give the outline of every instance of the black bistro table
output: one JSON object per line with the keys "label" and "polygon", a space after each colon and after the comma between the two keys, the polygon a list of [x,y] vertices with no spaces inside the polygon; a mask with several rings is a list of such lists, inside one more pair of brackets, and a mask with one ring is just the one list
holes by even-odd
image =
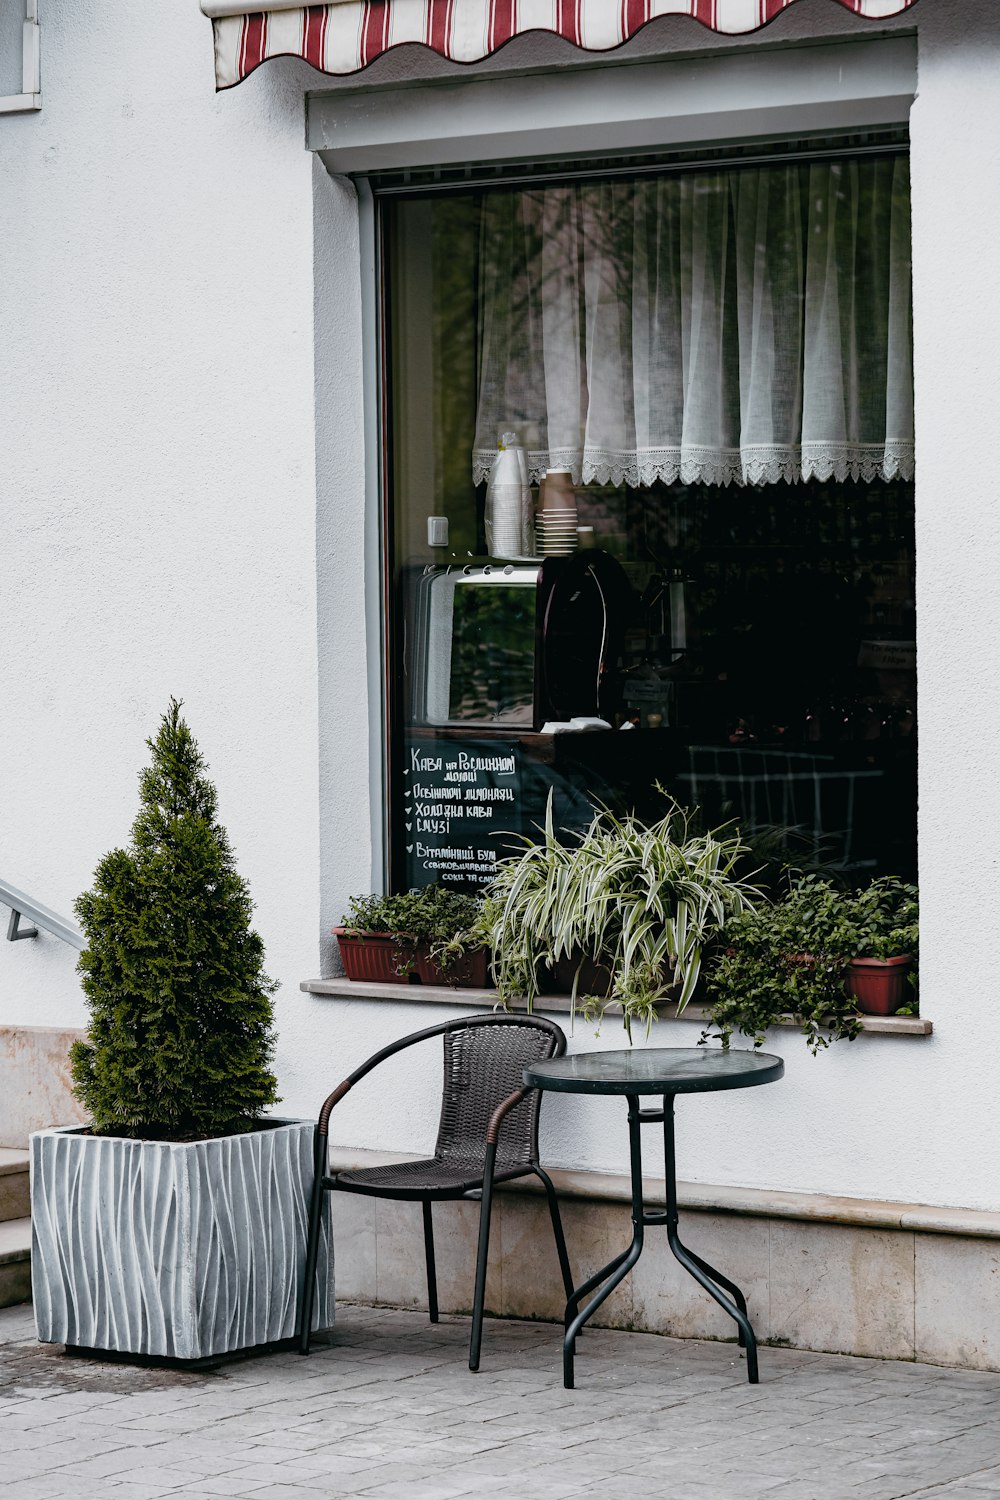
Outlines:
{"label": "black bistro table", "polygon": [[[581,1329],[637,1262],[642,1252],[645,1226],[666,1225],[669,1247],[677,1260],[737,1323],[740,1347],[745,1347],[749,1383],[759,1383],[756,1344],[744,1294],[734,1283],[682,1244],[679,1238],[674,1135],[674,1099],[676,1095],[743,1089],[777,1081],[785,1069],[780,1057],[746,1050],[709,1051],[703,1048],[628,1049],[575,1055],[537,1063],[523,1072],[526,1086],[554,1092],[626,1096],[630,1141],[633,1238],[628,1247],[574,1290],[566,1306],[563,1354],[565,1388],[573,1388],[575,1341]],[[662,1122],[664,1134],[666,1211],[646,1209],[643,1202],[641,1143],[641,1126]],[[639,1097],[662,1095],[662,1109],[640,1109]]]}

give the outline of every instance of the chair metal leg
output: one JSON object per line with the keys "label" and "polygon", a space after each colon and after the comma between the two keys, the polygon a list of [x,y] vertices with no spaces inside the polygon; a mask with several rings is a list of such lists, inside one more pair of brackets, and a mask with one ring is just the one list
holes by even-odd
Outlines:
{"label": "chair metal leg", "polygon": [[482,1339],[494,1181],[496,1150],[495,1144],[489,1144],[486,1151],[481,1201],[480,1220],[469,1361],[469,1370],[475,1372],[479,1370]]}
{"label": "chair metal leg", "polygon": [[567,1301],[572,1297],[574,1291],[570,1265],[556,1192],[549,1176],[540,1166],[536,1165],[534,1171],[545,1187],[556,1246],[560,1269]]}
{"label": "chair metal leg", "polygon": [[425,1198],[422,1202],[425,1251],[427,1278],[429,1316],[432,1323],[437,1323],[439,1319],[434,1242],[431,1201]]}
{"label": "chair metal leg", "polygon": [[321,1232],[324,1190],[323,1179],[328,1167],[326,1137],[317,1134],[314,1153],[314,1178],[310,1202],[309,1223],[303,1287],[302,1291],[299,1333],[299,1354],[308,1355],[310,1351],[311,1326],[315,1293],[315,1281]]}

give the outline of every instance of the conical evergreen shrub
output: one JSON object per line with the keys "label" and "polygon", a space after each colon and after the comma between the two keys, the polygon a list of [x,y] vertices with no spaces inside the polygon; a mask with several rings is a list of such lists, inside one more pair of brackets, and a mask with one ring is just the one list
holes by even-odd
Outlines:
{"label": "conical evergreen shrub", "polygon": [[247,884],[237,873],[227,835],[217,820],[217,794],[177,701],[172,699],[155,738],[147,741],[153,761],[140,777],[141,807],[133,825],[129,848],[111,851],[98,865],[93,889],[80,896],[74,906],[88,943],[78,963],[90,1009],[89,1038],[71,1049],[75,1093],[91,1113],[94,1133],[158,1139],[191,1139],[245,1131],[277,1097],[270,1059],[273,1046],[272,983],[263,971],[263,942],[250,926],[252,904]]}

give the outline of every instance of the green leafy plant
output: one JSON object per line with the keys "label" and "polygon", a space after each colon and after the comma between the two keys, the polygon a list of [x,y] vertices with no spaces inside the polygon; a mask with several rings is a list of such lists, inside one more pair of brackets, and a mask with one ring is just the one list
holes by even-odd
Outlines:
{"label": "green leafy plant", "polygon": [[480,905],[479,898],[438,885],[429,885],[398,894],[382,895],[363,895],[350,898],[349,910],[342,919],[342,925],[350,932],[383,934],[430,943],[446,941],[462,930],[470,928],[477,921]]}
{"label": "green leafy plant", "polygon": [[609,994],[585,997],[588,1013],[599,1013],[608,1002],[621,1004],[627,1029],[638,1019],[650,1026],[659,1001],[675,999],[681,1012],[697,985],[704,945],[729,917],[753,906],[756,889],[734,872],[745,846],[731,829],[692,833],[689,814],[675,804],[653,825],[602,810],[582,834],[556,837],[550,796],[541,842],[527,841],[523,853],[503,862],[487,893],[478,926],[483,939],[494,951],[493,971],[502,1003],[521,996],[531,1005],[537,997],[542,974],[566,959],[576,964],[572,995],[576,1004],[585,961],[600,965],[609,975]]}
{"label": "green leafy plant", "polygon": [[361,895],[350,898],[349,909],[342,919],[342,926],[350,933],[362,936],[366,933],[389,935],[400,949],[399,973],[409,973],[416,947],[424,945],[443,972],[447,972],[473,947],[481,945],[478,933],[481,904],[480,898],[438,885],[430,885],[401,893],[386,895]]}
{"label": "green leafy plant", "polygon": [[766,1029],[785,1014],[796,1018],[813,1053],[837,1039],[852,1040],[861,1030],[854,1000],[845,989],[848,965],[854,957],[889,957],[904,953],[917,954],[917,894],[915,888],[890,877],[877,880],[860,892],[847,892],[816,876],[806,875],[793,884],[785,897],[736,916],[724,927],[706,974],[713,1032],[706,1032],[703,1040],[716,1036],[727,1046],[736,1030],[752,1038],[755,1047],[763,1045]]}
{"label": "green leafy plant", "polygon": [[870,957],[883,959],[904,955],[917,957],[919,937],[918,893],[915,886],[887,877],[873,882],[854,897],[846,913],[846,919],[853,928],[850,943],[853,957]]}
{"label": "green leafy plant", "polygon": [[177,701],[172,699],[155,738],[147,741],[153,760],[140,779],[141,808],[133,824],[128,848],[111,851],[98,865],[93,887],[74,903],[87,942],[78,964],[91,1015],[86,1041],[74,1043],[71,1054],[75,1092],[92,1116],[94,1133],[139,1138],[192,1139],[246,1131],[278,1096],[269,1063],[273,1047],[272,983],[264,973],[263,942],[250,926],[252,903],[246,882],[238,875],[226,833],[217,820],[217,794]]}

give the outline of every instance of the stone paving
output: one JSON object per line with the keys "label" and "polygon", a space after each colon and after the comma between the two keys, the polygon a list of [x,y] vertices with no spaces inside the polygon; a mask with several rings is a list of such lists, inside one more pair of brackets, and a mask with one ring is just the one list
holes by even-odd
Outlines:
{"label": "stone paving", "polygon": [[557,1500],[580,1495],[625,1500],[658,1495],[675,1500],[848,1500],[1000,1495],[1000,1375],[762,1348],[762,1384],[749,1388],[737,1346],[590,1329],[579,1342],[576,1391],[561,1388],[558,1328],[536,1322],[489,1322],[479,1376],[466,1370],[468,1320],[450,1317],[433,1327],[423,1314],[348,1306],[338,1309],[338,1330],[307,1359],[283,1350],[194,1373],[69,1355],[34,1341],[30,1306],[0,1311],[0,1490],[6,1500],[150,1500],[162,1496],[252,1496],[256,1500],[317,1500],[317,1496],[417,1500],[502,1494]]}

